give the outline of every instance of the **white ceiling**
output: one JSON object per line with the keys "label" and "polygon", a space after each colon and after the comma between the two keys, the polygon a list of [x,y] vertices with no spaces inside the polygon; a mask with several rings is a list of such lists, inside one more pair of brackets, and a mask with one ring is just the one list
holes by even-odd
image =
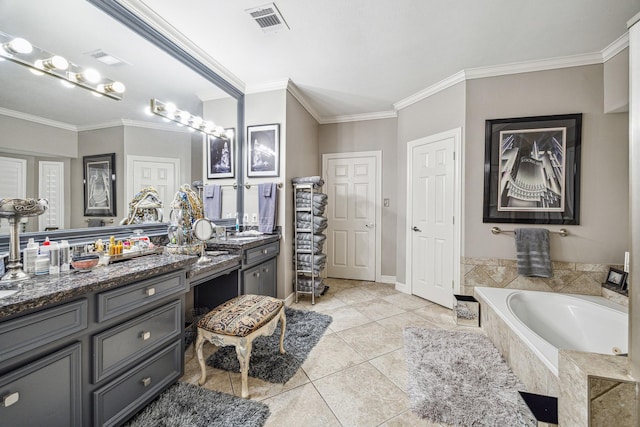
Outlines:
{"label": "white ceiling", "polygon": [[185,2],[170,0],[130,0],[123,3],[149,8],[164,26],[170,25],[226,68],[230,79],[240,80],[248,92],[290,79],[294,82],[317,118],[328,121],[335,117],[391,111],[394,104],[462,70],[475,68],[593,54],[598,54],[627,32],[626,24],[640,9],[640,0],[325,0],[275,0],[276,4],[291,30],[266,35],[244,10],[265,4],[264,0],[238,0],[230,1],[192,0]]}
{"label": "white ceiling", "polygon": [[[320,122],[340,121],[347,118],[394,114],[394,105],[463,70],[566,57],[602,62],[602,51],[626,33],[626,22],[640,11],[639,0],[275,0],[291,30],[265,34],[244,10],[264,4],[261,0],[118,0],[177,40],[187,41],[185,45],[240,89],[248,93],[285,86],[289,80],[295,84],[296,94]],[[0,0],[0,31],[29,39],[33,44],[86,66],[94,66],[110,78],[123,81],[128,88],[124,101],[97,100],[80,90],[61,92],[59,85],[32,76],[21,67],[6,61],[0,63],[0,112],[12,110],[52,120],[80,129],[116,120],[156,120],[143,116],[142,109],[151,97],[174,101],[181,107],[196,113],[201,100],[223,96],[212,84],[139,37],[83,0]],[[101,48],[127,62],[125,66],[105,67],[84,53]]]}

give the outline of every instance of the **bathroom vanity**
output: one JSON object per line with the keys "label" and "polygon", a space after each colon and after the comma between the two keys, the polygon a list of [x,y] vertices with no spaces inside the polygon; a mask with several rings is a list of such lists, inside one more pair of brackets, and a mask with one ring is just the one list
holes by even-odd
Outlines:
{"label": "bathroom vanity", "polygon": [[14,426],[26,424],[56,426],[116,425],[130,417],[180,377],[184,368],[183,332],[185,295],[188,289],[187,273],[196,257],[160,254],[147,256],[95,269],[86,273],[74,272],[57,276],[45,276],[23,281],[19,292],[0,300],[0,424]]}

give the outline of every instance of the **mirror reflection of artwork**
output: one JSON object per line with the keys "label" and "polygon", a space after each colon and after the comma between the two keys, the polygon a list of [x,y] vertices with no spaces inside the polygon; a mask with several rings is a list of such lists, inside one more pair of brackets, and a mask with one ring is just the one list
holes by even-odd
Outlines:
{"label": "mirror reflection of artwork", "polygon": [[247,133],[248,152],[247,161],[248,167],[247,176],[279,176],[279,124],[272,125],[250,126]]}
{"label": "mirror reflection of artwork", "polygon": [[208,158],[207,165],[207,178],[211,179],[216,178],[229,178],[234,177],[234,138],[220,138],[212,136],[208,136],[208,147],[207,154]]}
{"label": "mirror reflection of artwork", "polygon": [[114,169],[115,159],[115,154],[103,154],[105,155],[87,156],[83,157],[84,184],[85,188],[84,195],[84,216],[116,216],[115,201],[115,173]]}
{"label": "mirror reflection of artwork", "polygon": [[543,211],[564,211],[565,207],[564,177],[565,166],[564,162],[566,149],[566,128],[547,128],[543,129],[529,129],[500,132],[500,151],[499,198],[498,211],[534,210]]}

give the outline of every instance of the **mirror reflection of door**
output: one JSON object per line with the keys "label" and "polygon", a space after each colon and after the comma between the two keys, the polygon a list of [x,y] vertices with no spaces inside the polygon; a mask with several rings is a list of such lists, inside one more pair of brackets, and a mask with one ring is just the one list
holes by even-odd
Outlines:
{"label": "mirror reflection of door", "polygon": [[[0,157],[0,193],[3,198],[25,198],[27,181],[26,177],[27,167],[27,161],[23,159]],[[9,224],[7,219],[0,219],[0,233],[4,234],[8,234],[10,230]]]}

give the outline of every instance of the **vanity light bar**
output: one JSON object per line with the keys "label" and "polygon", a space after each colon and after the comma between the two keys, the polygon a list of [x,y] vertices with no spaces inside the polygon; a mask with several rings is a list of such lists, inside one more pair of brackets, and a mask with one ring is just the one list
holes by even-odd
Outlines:
{"label": "vanity light bar", "polygon": [[116,100],[122,100],[122,95],[126,89],[123,83],[104,78],[94,69],[81,67],[68,61],[63,57],[34,46],[24,38],[17,38],[0,31],[0,57],[21,65],[28,67],[33,74],[38,75],[46,74],[59,79],[69,87],[69,84],[81,87],[90,91],[97,95],[104,96]]}
{"label": "vanity light bar", "polygon": [[215,126],[214,122],[203,120],[201,117],[193,115],[185,110],[180,110],[172,103],[168,102],[164,102],[154,98],[150,100],[150,110],[152,113],[174,122],[181,126],[185,126],[196,131],[219,138],[226,139],[231,139],[233,136],[232,130],[226,130],[219,126]]}

